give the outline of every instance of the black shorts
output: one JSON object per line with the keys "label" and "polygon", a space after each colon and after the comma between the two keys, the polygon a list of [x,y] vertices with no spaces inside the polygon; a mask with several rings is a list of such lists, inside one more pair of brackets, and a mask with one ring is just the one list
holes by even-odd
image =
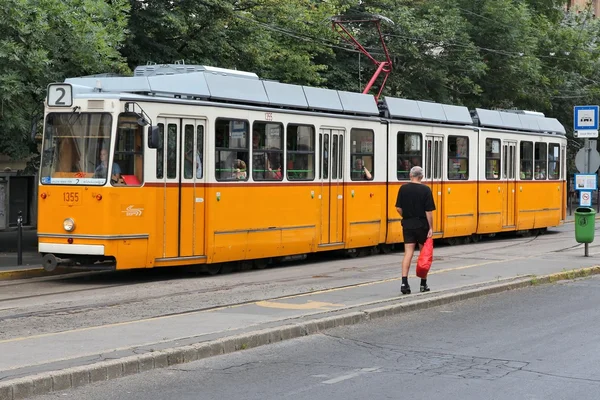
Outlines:
{"label": "black shorts", "polygon": [[424,227],[420,228],[414,229],[409,229],[403,228],[404,242],[410,244],[414,244],[418,243],[423,245],[426,241],[429,229],[428,227]]}

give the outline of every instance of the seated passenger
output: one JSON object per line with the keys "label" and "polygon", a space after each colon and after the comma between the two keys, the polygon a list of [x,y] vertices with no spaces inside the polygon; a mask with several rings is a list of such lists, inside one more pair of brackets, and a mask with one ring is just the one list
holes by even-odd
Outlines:
{"label": "seated passenger", "polygon": [[232,178],[234,179],[241,180],[245,180],[246,178],[246,165],[244,161],[237,158],[234,162],[233,167],[233,171]]}
{"label": "seated passenger", "polygon": [[[108,169],[108,154],[107,150],[103,148],[100,152],[100,164],[96,167],[94,175],[95,178],[106,178]],[[113,163],[111,179],[111,183],[121,182],[121,169],[117,163]]]}
{"label": "seated passenger", "polygon": [[275,169],[272,168],[272,164],[271,160],[267,157],[267,162],[268,178],[266,179],[281,180],[282,178],[281,166],[279,166]]}
{"label": "seated passenger", "polygon": [[371,180],[372,176],[368,169],[367,169],[365,165],[364,167],[363,160],[359,158],[356,161],[355,168],[352,173],[354,181],[355,180]]}

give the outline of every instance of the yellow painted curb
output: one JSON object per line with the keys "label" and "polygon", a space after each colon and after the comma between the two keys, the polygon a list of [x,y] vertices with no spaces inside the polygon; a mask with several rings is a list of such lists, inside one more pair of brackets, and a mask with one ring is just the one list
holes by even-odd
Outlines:
{"label": "yellow painted curb", "polygon": [[600,265],[595,266],[571,270],[547,275],[540,277],[533,277],[530,282],[535,285],[538,284],[549,283],[553,283],[559,281],[570,280],[600,274]]}
{"label": "yellow painted curb", "polygon": [[50,272],[45,271],[42,267],[32,267],[29,269],[1,271],[0,272],[0,281],[9,280],[25,279],[30,278],[60,275],[72,272],[59,268],[54,271]]}

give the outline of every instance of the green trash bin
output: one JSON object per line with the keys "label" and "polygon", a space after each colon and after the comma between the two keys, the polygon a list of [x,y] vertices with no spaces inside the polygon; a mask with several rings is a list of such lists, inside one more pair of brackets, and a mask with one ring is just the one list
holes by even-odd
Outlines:
{"label": "green trash bin", "polygon": [[575,238],[578,243],[592,243],[594,239],[595,227],[595,216],[596,212],[593,208],[585,207],[578,207],[575,211]]}

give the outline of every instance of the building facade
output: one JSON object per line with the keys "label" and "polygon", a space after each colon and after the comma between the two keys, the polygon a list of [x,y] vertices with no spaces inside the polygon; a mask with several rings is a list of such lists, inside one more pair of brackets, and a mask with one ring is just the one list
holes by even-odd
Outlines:
{"label": "building facade", "polygon": [[600,0],[567,0],[567,9],[572,10],[572,9],[577,10],[582,10],[591,5],[591,9],[595,17],[600,15]]}
{"label": "building facade", "polygon": [[23,224],[29,226],[37,226],[37,182],[36,175],[26,172],[27,160],[12,160],[8,157],[0,154],[0,231],[8,229],[17,225],[17,221],[19,210],[22,214],[23,220]]}

